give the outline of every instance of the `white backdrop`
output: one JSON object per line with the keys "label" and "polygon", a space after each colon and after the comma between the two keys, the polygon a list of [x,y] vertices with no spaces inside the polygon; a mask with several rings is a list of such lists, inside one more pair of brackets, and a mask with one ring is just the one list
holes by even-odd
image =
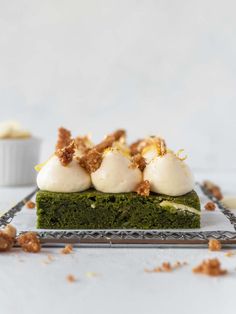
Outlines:
{"label": "white backdrop", "polygon": [[130,140],[145,134],[159,134],[166,138],[169,145],[175,149],[185,148],[189,156],[189,161],[195,169],[236,169],[235,161],[236,147],[235,139],[236,125],[235,113],[236,109],[236,32],[236,1],[196,0],[152,0],[135,1],[131,0],[10,0],[0,0],[0,120],[17,119],[44,139],[43,158],[49,153],[50,147],[55,140],[57,127],[63,125],[79,133],[92,132],[96,140],[117,127],[128,128]]}

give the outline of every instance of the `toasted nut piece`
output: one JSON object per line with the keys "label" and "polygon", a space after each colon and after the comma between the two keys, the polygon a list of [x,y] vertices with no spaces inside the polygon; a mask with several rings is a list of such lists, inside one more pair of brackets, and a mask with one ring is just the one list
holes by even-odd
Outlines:
{"label": "toasted nut piece", "polygon": [[33,201],[30,201],[26,202],[25,206],[30,209],[36,208],[35,207],[35,203]]}
{"label": "toasted nut piece", "polygon": [[222,247],[221,244],[221,242],[219,240],[215,239],[210,239],[208,245],[210,251],[220,251]]}
{"label": "toasted nut piece", "polygon": [[13,225],[9,224],[1,231],[3,232],[10,236],[10,237],[15,238],[16,236],[16,229]]}
{"label": "toasted nut piece", "polygon": [[214,203],[213,202],[209,202],[205,204],[204,208],[209,211],[214,211],[216,207]]}
{"label": "toasted nut piece", "polygon": [[61,251],[62,254],[70,254],[73,250],[73,246],[70,244],[66,245],[65,246]]}
{"label": "toasted nut piece", "polygon": [[17,242],[22,248],[25,252],[36,253],[40,251],[41,249],[41,245],[39,240],[35,232],[29,232],[22,234],[17,238]]}
{"label": "toasted nut piece", "polygon": [[218,259],[215,258],[213,259],[204,260],[201,264],[191,270],[195,273],[198,273],[207,275],[212,276],[219,276],[227,274],[227,270],[221,269],[221,265]]}
{"label": "toasted nut piece", "polygon": [[0,233],[0,252],[7,251],[9,251],[12,247],[14,243],[14,238],[9,235],[5,232],[1,230]]}
{"label": "toasted nut piece", "polygon": [[142,196],[149,196],[150,192],[150,182],[147,180],[143,180],[145,181],[140,182],[136,188],[137,195],[138,194]]}
{"label": "toasted nut piece", "polygon": [[72,283],[76,281],[76,279],[74,275],[70,274],[69,275],[68,274],[66,278],[68,282]]}

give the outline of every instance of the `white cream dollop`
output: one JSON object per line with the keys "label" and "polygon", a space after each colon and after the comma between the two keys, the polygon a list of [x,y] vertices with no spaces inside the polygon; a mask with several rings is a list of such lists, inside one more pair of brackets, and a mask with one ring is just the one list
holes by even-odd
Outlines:
{"label": "white cream dollop", "polygon": [[190,168],[186,165],[184,161],[180,160],[175,154],[169,152],[162,156],[158,156],[151,160],[144,170],[144,180],[149,180],[151,187],[151,191],[162,194],[173,196],[178,196],[183,195],[193,190],[194,186],[194,179]]}
{"label": "white cream dollop", "polygon": [[96,190],[106,193],[122,193],[131,192],[135,190],[137,186],[142,180],[142,172],[137,168],[131,168],[131,160],[118,150],[113,150],[113,149],[104,153],[103,160],[100,167],[94,172],[91,175],[92,182]]}
{"label": "white cream dollop", "polygon": [[37,178],[37,184],[39,189],[54,192],[78,192],[83,191],[91,187],[91,179],[89,174],[74,160],[66,166],[62,166],[57,156],[54,155],[48,160],[39,172]]}

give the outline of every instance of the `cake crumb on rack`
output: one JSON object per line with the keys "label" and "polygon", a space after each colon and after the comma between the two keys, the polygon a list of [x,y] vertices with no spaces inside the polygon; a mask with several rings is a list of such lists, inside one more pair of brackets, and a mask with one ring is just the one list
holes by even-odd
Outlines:
{"label": "cake crumb on rack", "polygon": [[227,270],[221,268],[221,266],[220,261],[216,258],[213,259],[203,260],[203,262],[199,265],[195,267],[192,269],[193,273],[202,274],[204,274],[210,276],[219,276],[227,274]]}
{"label": "cake crumb on rack", "polygon": [[210,211],[214,211],[216,207],[214,203],[212,202],[207,202],[204,207],[206,210]]}
{"label": "cake crumb on rack", "polygon": [[25,205],[28,209],[34,209],[35,207],[35,203],[32,201],[30,200],[26,202]]}
{"label": "cake crumb on rack", "polygon": [[142,196],[149,196],[150,192],[150,182],[147,180],[143,180],[145,181],[140,182],[137,187],[136,190],[137,194],[141,195]]}
{"label": "cake crumb on rack", "polygon": [[222,247],[221,242],[219,240],[215,239],[210,239],[208,243],[208,247],[210,251],[220,251]]}
{"label": "cake crumb on rack", "polygon": [[38,253],[41,249],[41,245],[38,237],[36,233],[34,232],[27,232],[22,234],[17,238],[17,242],[25,252],[34,253]]}
{"label": "cake crumb on rack", "polygon": [[69,244],[65,245],[65,246],[62,250],[61,248],[61,253],[64,254],[70,254],[73,250],[73,246],[70,244]]}

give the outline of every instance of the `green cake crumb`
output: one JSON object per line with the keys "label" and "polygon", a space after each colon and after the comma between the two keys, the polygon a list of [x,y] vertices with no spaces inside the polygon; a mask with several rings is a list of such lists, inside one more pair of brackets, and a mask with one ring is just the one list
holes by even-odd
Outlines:
{"label": "green cake crumb", "polygon": [[192,191],[182,196],[175,197],[151,193],[147,198],[134,193],[102,193],[92,189],[83,192],[69,193],[63,193],[43,191],[38,191],[36,196],[37,216],[37,228],[46,229],[177,229],[200,228],[200,202],[196,192]]}

